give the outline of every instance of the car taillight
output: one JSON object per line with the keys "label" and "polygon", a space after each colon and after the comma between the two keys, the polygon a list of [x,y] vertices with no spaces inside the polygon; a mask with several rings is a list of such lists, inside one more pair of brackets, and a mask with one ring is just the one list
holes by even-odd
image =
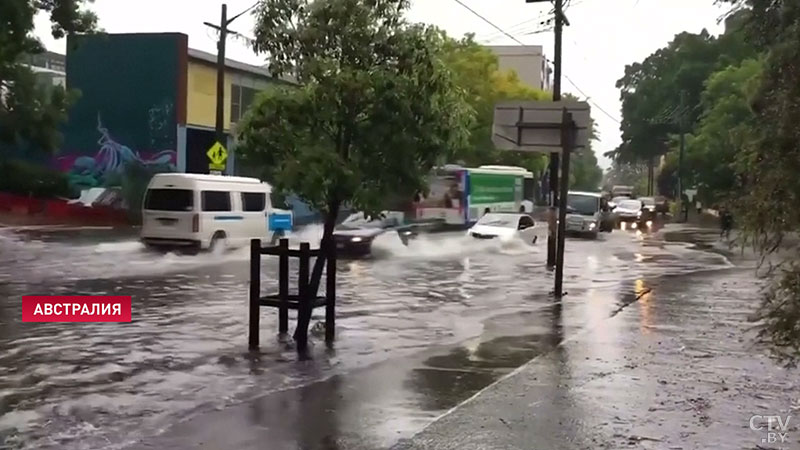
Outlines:
{"label": "car taillight", "polygon": [[196,233],[199,232],[199,214],[194,214],[192,220],[192,232]]}

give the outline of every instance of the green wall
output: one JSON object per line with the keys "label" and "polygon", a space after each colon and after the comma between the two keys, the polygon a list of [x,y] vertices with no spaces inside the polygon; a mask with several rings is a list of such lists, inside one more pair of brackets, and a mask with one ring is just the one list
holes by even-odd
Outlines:
{"label": "green wall", "polygon": [[62,150],[54,158],[55,167],[68,173],[71,185],[78,189],[100,186],[113,187],[123,185],[127,178],[146,178],[149,173],[177,170],[177,126],[185,115],[185,89],[187,36],[175,33],[159,34],[104,34],[70,37],[67,46],[67,87],[81,91],[81,96],[69,112],[69,120],[63,130],[65,139]]}

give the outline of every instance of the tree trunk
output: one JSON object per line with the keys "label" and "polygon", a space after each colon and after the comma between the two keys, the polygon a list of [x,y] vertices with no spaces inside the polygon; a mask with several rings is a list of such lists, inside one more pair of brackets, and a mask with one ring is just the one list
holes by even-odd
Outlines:
{"label": "tree trunk", "polygon": [[328,252],[335,251],[335,244],[333,241],[333,234],[339,212],[340,204],[339,200],[334,198],[329,204],[324,223],[324,230],[322,239],[320,243],[320,247],[324,256],[321,256],[316,259],[311,276],[310,286],[310,290],[312,298],[317,297],[322,275],[327,258]]}

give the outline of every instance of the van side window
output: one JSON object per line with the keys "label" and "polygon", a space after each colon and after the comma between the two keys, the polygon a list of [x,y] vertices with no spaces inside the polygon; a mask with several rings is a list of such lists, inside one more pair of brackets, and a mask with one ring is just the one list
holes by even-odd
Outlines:
{"label": "van side window", "polygon": [[265,210],[266,197],[266,193],[256,193],[242,192],[242,199],[243,211],[248,212],[261,212]]}
{"label": "van side window", "polygon": [[201,195],[202,211],[231,211],[231,202],[230,193],[225,191],[202,191]]}

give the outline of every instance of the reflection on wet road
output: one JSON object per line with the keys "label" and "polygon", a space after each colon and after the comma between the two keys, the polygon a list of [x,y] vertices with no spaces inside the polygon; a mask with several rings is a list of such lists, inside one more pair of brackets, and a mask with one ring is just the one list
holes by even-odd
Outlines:
{"label": "reflection on wet road", "polygon": [[[325,425],[306,437],[318,444],[334,434],[324,427],[347,421],[368,433],[371,446],[385,447],[415,430],[521,364],[556,347],[562,338],[605,318],[636,298],[634,281],[728,266],[725,258],[645,236],[617,231],[596,241],[568,240],[565,286],[573,306],[567,321],[547,294],[552,288],[552,274],[545,269],[542,247],[500,247],[490,241],[474,241],[459,234],[423,236],[407,248],[387,235],[377,242],[375,259],[339,263],[338,339],[334,351],[317,346],[313,361],[298,361],[292,347],[269,338],[278,325],[274,311],[263,311],[261,354],[246,354],[247,249],[222,255],[179,256],[146,254],[134,239],[101,230],[73,233],[29,232],[0,232],[0,440],[13,448],[119,448],[194,415],[259,398],[220,413],[216,421],[235,420],[237,411],[272,430],[285,427],[286,443],[298,439],[297,425],[279,424],[304,416],[282,412],[291,409],[316,408]],[[134,322],[127,324],[21,324],[20,297],[26,294],[132,294]],[[262,277],[264,290],[275,290],[276,261],[265,260]],[[294,238],[315,239],[317,229]],[[239,448],[227,436],[228,448]],[[307,384],[305,389],[285,390]]]}

